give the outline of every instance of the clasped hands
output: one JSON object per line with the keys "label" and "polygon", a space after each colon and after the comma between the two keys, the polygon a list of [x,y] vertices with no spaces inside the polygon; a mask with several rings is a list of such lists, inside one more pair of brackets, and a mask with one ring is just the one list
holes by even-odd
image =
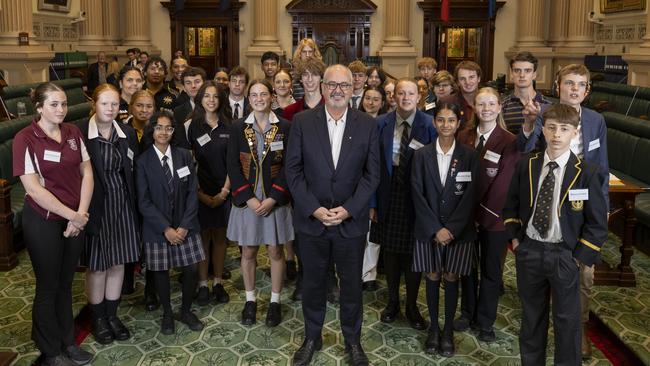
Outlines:
{"label": "clasped hands", "polygon": [[350,217],[348,212],[343,206],[339,206],[331,209],[328,209],[324,207],[320,207],[314,211],[312,215],[326,226],[334,226],[338,225],[345,220]]}
{"label": "clasped hands", "polygon": [[266,198],[261,201],[258,198],[254,197],[247,200],[247,204],[248,208],[252,210],[256,215],[261,216],[267,216],[276,204],[276,200],[272,198]]}
{"label": "clasped hands", "polygon": [[89,219],[89,213],[77,211],[73,216],[68,222],[66,229],[62,235],[67,238],[72,237],[76,237],[85,227]]}
{"label": "clasped hands", "polygon": [[443,227],[435,234],[435,236],[434,240],[438,243],[444,246],[448,245],[450,242],[454,240],[454,236],[453,235],[448,229]]}
{"label": "clasped hands", "polygon": [[167,227],[164,232],[164,234],[167,240],[173,245],[178,245],[183,243],[185,239],[188,232],[188,230],[184,228],[180,227],[176,229],[170,228],[172,227]]}

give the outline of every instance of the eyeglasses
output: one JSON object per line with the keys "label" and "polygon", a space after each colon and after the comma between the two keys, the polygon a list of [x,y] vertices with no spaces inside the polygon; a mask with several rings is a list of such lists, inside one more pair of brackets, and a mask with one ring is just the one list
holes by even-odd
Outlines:
{"label": "eyeglasses", "polygon": [[157,132],[162,132],[173,133],[174,131],[174,127],[168,126],[156,125],[153,129]]}
{"label": "eyeglasses", "polygon": [[350,90],[352,88],[352,84],[350,83],[345,82],[341,83],[331,82],[326,82],[328,83],[323,83],[328,89],[328,90],[332,91],[336,90],[337,87],[340,87],[341,90],[344,91]]}

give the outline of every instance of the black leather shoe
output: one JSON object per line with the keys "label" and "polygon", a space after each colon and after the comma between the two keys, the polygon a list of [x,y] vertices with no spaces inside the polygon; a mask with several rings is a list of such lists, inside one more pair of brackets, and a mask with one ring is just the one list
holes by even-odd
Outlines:
{"label": "black leather shoe", "polygon": [[85,365],[91,362],[94,356],[89,352],[85,351],[75,344],[66,347],[63,351],[64,355],[71,361],[78,366]]}
{"label": "black leather shoe", "polygon": [[420,330],[426,330],[428,327],[427,321],[424,319],[417,308],[413,309],[407,309],[405,313],[407,319],[410,325],[413,329]]}
{"label": "black leather shoe", "polygon": [[265,322],[267,327],[274,327],[280,324],[281,320],[281,306],[279,303],[275,302],[271,302],[269,305],[267,312],[266,320]]}
{"label": "black leather shoe", "polygon": [[197,292],[196,299],[195,297],[196,303],[196,304],[200,306],[204,306],[208,305],[210,301],[210,297],[209,290],[207,286],[200,286]]}
{"label": "black leather shoe", "polygon": [[454,355],[455,351],[455,349],[453,337],[453,332],[449,333],[443,333],[441,339],[439,351],[441,356],[446,357],[450,357]]}
{"label": "black leather shoe", "polygon": [[114,339],[120,341],[128,340],[130,337],[130,332],[117,316],[109,316],[107,319],[110,328],[113,334]]}
{"label": "black leather shoe", "polygon": [[477,338],[478,340],[483,342],[490,343],[496,341],[496,336],[494,331],[492,330],[480,330]]}
{"label": "black leather shoe", "polygon": [[145,290],[145,309],[148,311],[155,311],[159,306],[159,302],[157,296],[153,293],[147,293]]}
{"label": "black leather shoe", "polygon": [[378,289],[378,285],[376,280],[373,280],[369,281],[363,282],[363,286],[362,284],[363,291],[368,291],[370,292],[375,291]]}
{"label": "black leather shoe", "polygon": [[438,326],[429,329],[427,338],[424,344],[424,349],[425,353],[430,354],[434,354],[438,351],[440,344],[440,330]]}
{"label": "black leather shoe", "polygon": [[245,304],[244,308],[242,311],[242,324],[245,325],[251,325],[255,324],[256,320],[257,303],[253,301],[247,301]]}
{"label": "black leather shoe", "polygon": [[315,340],[311,339],[305,339],[303,343],[299,349],[294,353],[292,361],[292,366],[308,366],[312,359],[314,352],[320,350],[322,347],[322,339]]}
{"label": "black leather shoe", "polygon": [[161,323],[161,333],[165,335],[171,335],[175,333],[175,324],[173,316],[169,315],[163,315],[163,317]]}
{"label": "black leather shoe", "polygon": [[292,260],[288,260],[287,262],[286,260],[286,275],[288,280],[294,280],[297,276],[297,270],[296,261]]}
{"label": "black leather shoe", "polygon": [[470,320],[467,318],[461,316],[453,321],[453,327],[455,331],[465,331],[469,329],[470,327]]}
{"label": "black leather shoe", "polygon": [[380,318],[381,322],[387,323],[391,323],[395,321],[399,315],[400,310],[399,308],[399,304],[395,303],[389,303],[386,307],[382,312]]}
{"label": "black leather shoe", "polygon": [[104,345],[112,343],[114,339],[113,334],[106,318],[103,317],[96,320],[92,325],[92,333],[95,340],[99,343]]}
{"label": "black leather shoe", "polygon": [[350,360],[350,364],[354,366],[368,366],[369,362],[368,358],[363,350],[362,346],[359,343],[354,345],[350,345],[347,347],[347,352],[349,356]]}
{"label": "black leather shoe", "polygon": [[183,323],[188,326],[189,329],[193,331],[201,331],[204,327],[204,325],[193,312],[189,311],[191,312],[182,313],[179,318],[179,321]]}
{"label": "black leather shoe", "polygon": [[228,294],[222,284],[217,284],[213,286],[213,290],[214,302],[218,304],[223,303],[228,303],[230,299],[229,295]]}
{"label": "black leather shoe", "polygon": [[295,288],[290,298],[294,301],[301,301],[302,299],[302,290],[301,281],[297,279]]}
{"label": "black leather shoe", "polygon": [[222,279],[227,280],[231,279],[232,275],[230,270],[224,269],[222,275]]}

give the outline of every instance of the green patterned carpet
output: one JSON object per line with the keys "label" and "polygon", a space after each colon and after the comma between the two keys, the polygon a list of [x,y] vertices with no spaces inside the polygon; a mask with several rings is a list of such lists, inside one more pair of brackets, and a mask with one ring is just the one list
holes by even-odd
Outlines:
{"label": "green patterned carpet", "polygon": [[[303,341],[303,327],[301,305],[288,299],[293,289],[292,283],[282,293],[283,322],[277,328],[267,328],[263,323],[270,295],[270,279],[265,273],[269,262],[260,254],[258,274],[258,324],[249,328],[238,323],[245,299],[240,280],[227,283],[226,288],[232,296],[229,304],[194,309],[207,326],[199,333],[189,331],[183,324],[177,322],[177,334],[170,336],[159,335],[160,310],[151,313],[145,312],[141,303],[143,284],[139,276],[135,294],[124,298],[120,310],[120,316],[130,329],[133,336],[129,341],[103,346],[94,342],[92,336],[87,337],[82,347],[96,353],[93,365],[262,365],[276,366],[290,365],[291,356]],[[519,300],[516,294],[513,257],[509,254],[505,269],[506,291],[500,302],[497,323],[497,342],[490,344],[478,342],[473,333],[455,333],[457,353],[453,358],[432,357],[422,353],[422,345],[427,333],[413,330],[402,320],[387,326],[378,320],[386,300],[385,283],[380,281],[380,291],[364,294],[364,315],[362,343],[373,365],[397,365],[410,366],[433,365],[519,365],[517,336],[520,318]],[[628,344],[641,359],[650,364],[650,259],[637,251],[632,263],[637,275],[638,287],[632,289],[605,287],[597,287],[592,310]],[[0,351],[12,351],[20,353],[16,365],[30,365],[39,354],[30,339],[31,304],[34,282],[28,256],[22,251],[18,268],[6,273],[0,273]],[[338,306],[328,305],[323,351],[317,353],[312,365],[347,365],[338,319]],[[76,312],[84,305],[83,276],[78,274],[74,283],[74,306]],[[609,365],[608,360],[595,348],[594,358],[585,365]],[[174,309],[180,305],[180,289],[176,281],[172,281]],[[606,258],[616,259],[616,248],[612,245],[603,250]],[[422,313],[426,314],[423,285],[419,300]],[[233,279],[241,278],[236,264],[231,262],[228,266],[233,269]],[[236,247],[229,247],[232,257],[239,255]],[[549,341],[549,356],[553,354],[552,337]],[[612,237],[610,243],[618,239]]]}

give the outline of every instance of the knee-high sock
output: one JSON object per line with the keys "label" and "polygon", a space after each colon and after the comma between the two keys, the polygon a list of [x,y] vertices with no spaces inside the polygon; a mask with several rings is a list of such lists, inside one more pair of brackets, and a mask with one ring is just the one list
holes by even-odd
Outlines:
{"label": "knee-high sock", "polygon": [[106,306],[105,301],[100,302],[102,303],[96,304],[89,304],[91,311],[91,317],[93,321],[93,323],[98,319],[105,317],[106,317]]}
{"label": "knee-high sock", "polygon": [[445,281],[445,318],[444,333],[453,333],[453,323],[458,301],[458,281]]}
{"label": "knee-high sock", "polygon": [[173,313],[171,308],[170,295],[170,289],[169,270],[163,271],[153,271],[152,270],[155,284],[155,288],[157,291],[162,308],[163,306],[164,315],[171,316]]}
{"label": "knee-high sock", "polygon": [[431,329],[434,329],[439,326],[438,318],[439,314],[439,290],[440,280],[433,281],[428,278],[424,281],[426,281],[426,297],[428,309],[429,314],[431,323]]}
{"label": "knee-high sock", "polygon": [[182,287],[182,301],[181,312],[186,313],[190,311],[193,298],[194,298],[194,293],[196,288],[198,271],[197,270],[197,264],[192,264],[194,265],[189,265],[183,268],[182,275],[183,282]]}
{"label": "knee-high sock", "polygon": [[116,316],[117,311],[120,301],[120,299],[114,300],[109,300],[105,299],[104,301],[106,304],[106,316]]}

